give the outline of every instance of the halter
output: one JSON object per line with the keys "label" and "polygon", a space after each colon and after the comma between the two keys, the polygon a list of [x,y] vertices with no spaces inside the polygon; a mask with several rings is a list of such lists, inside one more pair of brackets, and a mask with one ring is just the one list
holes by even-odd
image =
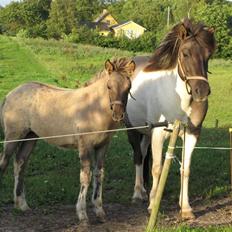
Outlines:
{"label": "halter", "polygon": [[122,101],[116,100],[111,102],[110,103],[110,108],[112,109],[114,105],[123,105]]}
{"label": "halter", "polygon": [[201,76],[187,76],[184,71],[181,64],[179,57],[178,59],[178,65],[182,74],[183,74],[184,81],[186,85],[186,89],[188,94],[191,95],[191,89],[189,92],[188,85],[189,80],[201,80],[206,82],[209,83],[207,79],[205,77]]}

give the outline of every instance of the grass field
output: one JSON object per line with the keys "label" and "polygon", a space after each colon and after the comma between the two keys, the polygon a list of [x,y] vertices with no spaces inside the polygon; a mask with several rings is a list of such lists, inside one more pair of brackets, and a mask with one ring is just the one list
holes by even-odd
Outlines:
{"label": "grass field", "polygon": [[[33,80],[54,84],[64,87],[75,88],[88,79],[99,70],[103,68],[104,61],[108,58],[119,56],[134,56],[129,52],[112,49],[107,49],[84,45],[78,45],[61,42],[36,39],[25,40],[0,36],[0,100],[4,97],[10,90],[22,83]],[[75,151],[58,149],[43,142],[39,142],[33,153],[28,167],[25,181],[28,203],[33,207],[56,204],[74,204],[79,190],[79,164],[78,155]],[[209,76],[212,93],[209,99],[209,111],[205,120],[201,138],[197,146],[212,146],[229,147],[229,139],[228,128],[232,126],[232,61],[218,60],[211,60],[209,70],[213,73]],[[195,150],[191,167],[190,198],[202,198],[202,202],[229,193],[229,151]],[[114,136],[106,161],[106,166],[104,188],[104,202],[129,203],[133,190],[134,172],[131,151],[125,133],[119,133]],[[164,198],[168,199],[168,204],[177,204],[179,192],[179,170],[178,164],[174,163],[171,170],[165,192]],[[0,193],[0,205],[12,204],[13,176],[12,163],[4,177]],[[219,128],[215,128],[215,119],[219,120]]]}

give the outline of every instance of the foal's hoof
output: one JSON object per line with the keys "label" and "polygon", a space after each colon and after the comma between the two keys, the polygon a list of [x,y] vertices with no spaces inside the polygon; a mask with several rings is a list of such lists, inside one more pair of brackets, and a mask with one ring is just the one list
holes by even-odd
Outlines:
{"label": "foal's hoof", "polygon": [[86,212],[80,212],[78,213],[77,213],[79,221],[79,224],[83,224],[82,225],[90,223],[89,222],[89,220],[87,215]]}
{"label": "foal's hoof", "polygon": [[196,218],[192,211],[193,210],[189,210],[187,211],[180,211],[180,215],[181,219],[186,220],[192,220]]}
{"label": "foal's hoof", "polygon": [[96,216],[97,221],[100,223],[104,223],[106,220],[106,215],[103,209],[97,209],[99,210],[95,210]]}
{"label": "foal's hoof", "polygon": [[82,219],[84,220],[79,220],[78,227],[80,227],[85,230],[82,231],[87,231],[87,229],[89,226],[89,220],[87,219]]}
{"label": "foal's hoof", "polygon": [[101,223],[105,223],[106,222],[106,218],[105,215],[97,215],[96,217],[98,222]]}

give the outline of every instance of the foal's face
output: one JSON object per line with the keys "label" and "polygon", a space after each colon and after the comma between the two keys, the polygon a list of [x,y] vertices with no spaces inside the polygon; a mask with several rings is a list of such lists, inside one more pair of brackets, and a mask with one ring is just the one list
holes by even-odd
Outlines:
{"label": "foal's face", "polygon": [[[186,87],[192,96],[194,101],[200,102],[201,101],[205,101],[210,93],[210,86],[209,86],[207,73],[208,69],[208,61],[213,51],[210,47],[203,46],[196,40],[194,36],[190,37],[183,40],[179,52],[179,73],[183,80],[187,79],[192,77],[193,79],[188,80]],[[210,32],[206,29],[205,29],[209,36],[213,38],[213,32]],[[196,76],[205,78],[205,80],[194,79]],[[180,65],[183,67],[181,71]]]}
{"label": "foal's face", "polygon": [[110,102],[110,107],[112,111],[112,117],[114,121],[121,121],[124,117],[124,115],[126,107],[128,95],[129,92],[131,87],[131,83],[130,78],[135,68],[135,64],[134,61],[129,62],[126,66],[126,70],[128,70],[124,72],[120,72],[116,70],[115,71],[114,64],[107,60],[105,64],[105,68],[108,73],[109,77],[107,84]]}

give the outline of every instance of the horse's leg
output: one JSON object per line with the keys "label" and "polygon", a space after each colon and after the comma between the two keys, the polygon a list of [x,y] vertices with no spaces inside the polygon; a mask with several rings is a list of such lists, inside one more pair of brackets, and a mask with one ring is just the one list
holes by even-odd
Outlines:
{"label": "horse's leg", "polygon": [[92,202],[94,206],[94,210],[98,219],[100,222],[104,222],[105,220],[105,213],[102,206],[102,187],[104,176],[104,159],[106,152],[108,148],[108,144],[107,144],[103,146],[102,147],[95,150],[96,154],[95,159],[95,166],[93,174],[93,187]]}
{"label": "horse's leg", "polygon": [[[19,142],[12,142],[10,143],[4,143],[3,147],[3,151],[0,157],[0,179],[1,181],[1,177],[4,173],[9,163],[9,161],[12,156],[16,150],[19,144]],[[14,139],[20,138],[20,136],[16,136],[15,133],[10,133],[7,131],[5,131],[5,141],[8,141]]]}
{"label": "horse's leg", "polygon": [[[16,158],[14,162],[14,176],[15,180],[14,193],[14,199],[15,207],[23,211],[25,211],[29,209],[28,205],[25,198],[24,187],[24,173],[28,159],[36,143],[36,139],[32,141],[24,141],[20,146],[16,154]],[[31,133],[26,136],[26,139],[31,138],[35,138],[34,134]]]}
{"label": "horse's leg", "polygon": [[164,143],[167,132],[164,131],[163,128],[154,128],[152,132],[152,175],[153,179],[152,188],[150,192],[150,203],[148,209],[150,212],[154,203],[154,199],[156,194],[157,189],[162,167],[162,155],[163,143]]}
{"label": "horse's leg", "polygon": [[127,131],[128,139],[128,140],[131,145],[133,150],[135,169],[136,173],[134,174],[136,175],[135,180],[134,192],[132,198],[132,202],[143,201],[144,197],[143,190],[143,168],[142,164],[143,160],[143,157],[140,144],[142,139],[142,135],[139,132],[130,130],[131,131]]}
{"label": "horse's leg", "polygon": [[80,190],[77,203],[76,206],[76,210],[78,217],[81,222],[88,221],[88,217],[86,211],[86,197],[89,185],[91,181],[91,174],[92,176],[91,169],[91,160],[90,153],[91,155],[90,149],[88,149],[85,143],[85,138],[83,138],[80,136],[78,140],[78,144],[80,160]]}
{"label": "horse's leg", "polygon": [[[206,115],[208,107],[208,101],[200,102],[194,102],[194,100],[191,104],[192,110],[188,123],[188,128],[185,134],[185,147],[184,162],[184,169],[183,171],[181,167],[181,186],[183,186],[183,195],[181,191],[180,194],[180,198],[179,202],[180,206],[182,205],[181,215],[183,219],[184,218],[189,219],[194,218],[194,214],[192,213],[192,209],[189,203],[188,192],[188,185],[190,172],[191,156],[201,132],[202,123]],[[184,140],[184,135],[182,135],[182,140]],[[183,197],[183,201],[181,202],[182,197]]]}
{"label": "horse's leg", "polygon": [[9,163],[9,161],[16,149],[18,145],[18,143],[17,142],[14,142],[10,143],[5,143],[4,146],[3,151],[0,158],[0,179],[1,177],[4,173]]}
{"label": "horse's leg", "polygon": [[[136,172],[137,173],[139,177],[137,178],[140,180],[141,192],[142,198],[143,200],[147,200],[148,197],[147,194],[144,184],[144,174],[146,170],[144,170],[144,162],[145,158],[147,155],[149,146],[151,142],[151,138],[149,136],[145,135],[143,135],[142,140],[140,144],[141,151],[142,157],[142,161],[141,165],[139,165],[135,168],[137,169]],[[149,173],[148,174],[149,176]]]}
{"label": "horse's leg", "polygon": [[[181,170],[180,168],[181,176],[181,186],[183,186],[183,189],[181,187],[179,202],[180,207],[182,207],[181,212],[181,217],[184,219],[189,219],[194,218],[194,214],[192,213],[192,209],[189,203],[188,190],[189,178],[190,172],[191,156],[197,141],[197,136],[193,134],[186,132],[185,135],[185,144],[184,147],[186,148],[181,151],[185,153],[184,156],[184,161],[182,161]],[[182,140],[184,140],[184,135],[182,135]],[[183,170],[183,163],[184,164],[184,168]],[[182,203],[181,201],[182,199]]]}

